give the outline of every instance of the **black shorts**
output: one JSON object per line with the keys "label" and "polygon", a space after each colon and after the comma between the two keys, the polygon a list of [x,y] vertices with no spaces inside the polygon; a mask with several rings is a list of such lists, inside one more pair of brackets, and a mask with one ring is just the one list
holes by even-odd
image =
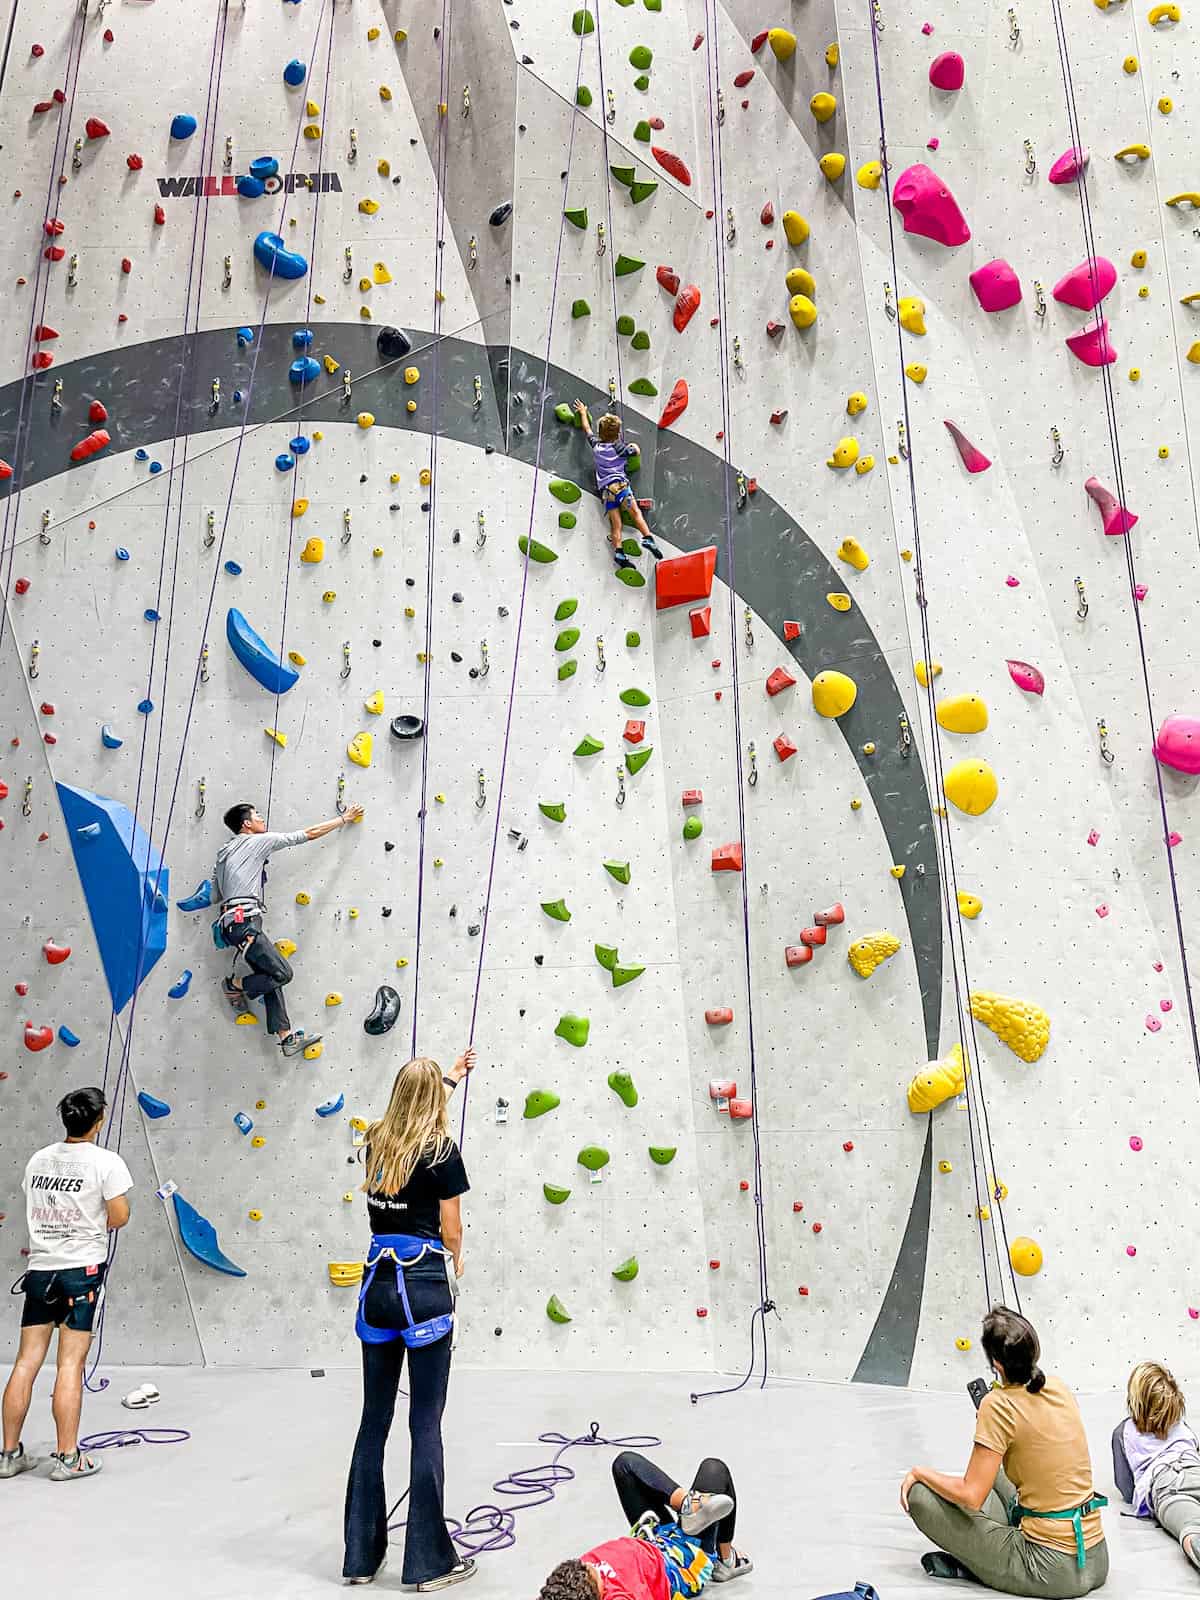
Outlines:
{"label": "black shorts", "polygon": [[80,1267],[55,1271],[27,1271],[23,1280],[25,1298],[21,1321],[22,1327],[52,1324],[83,1332],[92,1332],[96,1315],[102,1302],[107,1265],[101,1264],[93,1268]]}

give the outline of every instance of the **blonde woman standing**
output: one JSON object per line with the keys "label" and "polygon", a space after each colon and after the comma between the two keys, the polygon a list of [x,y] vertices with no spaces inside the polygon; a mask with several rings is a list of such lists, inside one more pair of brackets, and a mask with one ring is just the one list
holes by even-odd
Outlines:
{"label": "blonde woman standing", "polygon": [[474,1051],[468,1048],[444,1077],[436,1062],[425,1057],[410,1061],[397,1072],[387,1110],[366,1132],[365,1151],[367,1207],[372,1233],[355,1323],[363,1354],[363,1409],[348,1481],[345,1511],[344,1583],[369,1584],[382,1566],[389,1545],[383,1463],[406,1351],[409,1355],[410,1484],[402,1583],[421,1592],[439,1590],[475,1575],[475,1561],[458,1557],[444,1521],[444,1467],[441,1421],[447,1395],[457,1281],[463,1270],[461,1196],[470,1188],[461,1156],[448,1128],[447,1096],[474,1066]]}

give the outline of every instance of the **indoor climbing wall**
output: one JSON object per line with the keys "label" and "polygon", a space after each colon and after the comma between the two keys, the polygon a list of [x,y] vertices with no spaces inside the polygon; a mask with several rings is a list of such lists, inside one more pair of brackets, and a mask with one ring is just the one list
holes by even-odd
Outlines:
{"label": "indoor climbing wall", "polygon": [[[67,1086],[104,1082],[138,1191],[107,1304],[111,1360],[302,1365],[353,1361],[353,1289],[365,1242],[358,1141],[414,1051],[448,1062],[472,1038],[481,1062],[452,1111],[470,1173],[462,1354],[495,1365],[745,1370],[753,1324],[776,1374],[938,1386],[974,1375],[978,1312],[1016,1294],[1076,1382],[1117,1383],[1133,1347],[1183,1361],[1200,1305],[1183,1210],[1159,1205],[1188,1181],[1200,1068],[1185,965],[1198,885],[1192,831],[1200,726],[1189,612],[1197,600],[1193,329],[1194,23],[1174,6],[1017,7],[964,29],[958,7],[907,17],[826,0],[768,15],[747,0],[621,0],[196,6],[187,58],[161,1],[51,19],[18,10],[0,104],[12,199],[1,312],[3,829],[10,887],[0,938],[13,986],[3,1095],[3,1237],[15,1278],[22,1240],[19,1171]],[[223,1002],[206,889],[227,805],[247,798],[286,831],[362,802],[362,824],[273,858],[267,927],[293,965],[292,1019],[324,1040],[294,1062]],[[614,570],[573,400],[619,411],[639,453],[631,479],[664,553]]]}

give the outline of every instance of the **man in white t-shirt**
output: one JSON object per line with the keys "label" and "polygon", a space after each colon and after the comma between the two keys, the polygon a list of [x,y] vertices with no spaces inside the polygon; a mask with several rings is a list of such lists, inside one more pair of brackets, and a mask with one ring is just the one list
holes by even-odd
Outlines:
{"label": "man in white t-shirt", "polygon": [[19,1352],[3,1397],[3,1450],[0,1454],[0,1479],[14,1477],[41,1464],[25,1453],[20,1434],[31,1403],[34,1383],[47,1354],[56,1325],[60,1331],[52,1409],[58,1435],[51,1481],[71,1481],[97,1473],[102,1466],[77,1448],[84,1368],[103,1291],[108,1255],[108,1236],[129,1221],[131,1176],[121,1156],[95,1143],[104,1121],[106,1098],[99,1088],[89,1087],[70,1092],[57,1106],[67,1137],[30,1157],[23,1180],[30,1248],[23,1284],[25,1297]]}

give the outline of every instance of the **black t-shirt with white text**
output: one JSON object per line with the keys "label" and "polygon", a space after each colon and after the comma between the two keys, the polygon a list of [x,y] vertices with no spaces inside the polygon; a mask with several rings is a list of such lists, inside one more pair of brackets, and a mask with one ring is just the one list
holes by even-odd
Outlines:
{"label": "black t-shirt with white text", "polygon": [[[439,1240],[441,1236],[439,1201],[452,1199],[468,1191],[470,1186],[458,1147],[452,1140],[443,1159],[434,1163],[425,1154],[420,1158],[407,1184],[394,1194],[368,1193],[368,1215],[373,1234],[403,1234],[425,1239]],[[369,1171],[370,1151],[367,1156]]]}

